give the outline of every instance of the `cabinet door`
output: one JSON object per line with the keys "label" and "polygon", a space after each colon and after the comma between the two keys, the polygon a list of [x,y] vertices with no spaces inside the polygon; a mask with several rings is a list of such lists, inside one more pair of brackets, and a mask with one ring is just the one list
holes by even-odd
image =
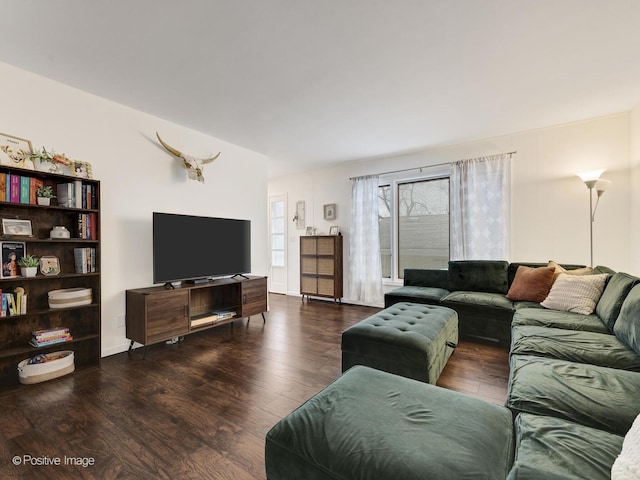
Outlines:
{"label": "cabinet door", "polygon": [[151,344],[178,336],[187,334],[189,331],[188,304],[189,306],[189,290],[170,291],[147,295],[146,307],[147,321],[147,344]]}
{"label": "cabinet door", "polygon": [[267,278],[259,278],[257,279],[246,280],[242,282],[242,311],[241,316],[246,317],[265,312],[267,309]]}

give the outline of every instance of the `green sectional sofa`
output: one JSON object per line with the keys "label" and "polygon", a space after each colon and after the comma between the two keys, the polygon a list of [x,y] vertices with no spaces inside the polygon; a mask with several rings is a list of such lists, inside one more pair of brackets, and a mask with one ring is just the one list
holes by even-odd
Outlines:
{"label": "green sectional sofa", "polygon": [[[495,480],[610,480],[612,466],[620,453],[627,433],[640,416],[640,278],[602,268],[605,277],[585,279],[582,283],[603,280],[593,312],[583,313],[545,308],[534,302],[512,302],[509,319],[496,320],[508,324],[510,332],[510,375],[505,406],[494,405],[437,387],[362,366],[352,367],[335,382],[278,423],[267,435],[265,463],[269,480],[301,478],[317,479],[404,478],[483,478]],[[444,300],[452,291],[443,287],[448,271],[415,271],[404,278],[410,283],[419,278],[423,285],[407,285],[392,295],[406,302],[409,291],[423,299],[440,297],[437,303],[451,307]],[[490,314],[497,306],[496,296],[490,295],[477,305],[480,312],[466,319],[483,318],[491,324]],[[463,279],[470,286],[481,284],[492,290],[496,285],[472,275]],[[488,270],[492,278],[506,267],[493,264]],[[506,266],[508,286],[518,268]],[[456,266],[453,270],[459,272],[472,265]],[[557,280],[566,283],[566,276]],[[506,429],[504,419],[510,419]]]}
{"label": "green sectional sofa", "polygon": [[[385,308],[401,301],[445,306],[457,311],[459,319],[459,333],[461,337],[470,336],[497,340],[506,347],[510,346],[511,332],[511,322],[515,312],[521,308],[540,308],[538,303],[527,301],[512,301],[506,296],[513,282],[519,266],[534,267],[544,267],[548,264],[483,260],[470,260],[466,261],[450,261],[447,270],[427,269],[404,269],[404,285],[385,294]],[[601,266],[593,269],[593,273],[614,273],[610,268]],[[562,264],[563,269],[572,270],[584,268],[584,265]]]}

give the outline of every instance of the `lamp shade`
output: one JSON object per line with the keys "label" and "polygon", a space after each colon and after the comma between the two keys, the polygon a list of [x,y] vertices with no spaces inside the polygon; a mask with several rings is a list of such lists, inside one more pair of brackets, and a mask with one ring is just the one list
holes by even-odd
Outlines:
{"label": "lamp shade", "polygon": [[605,170],[606,169],[597,169],[599,170],[595,170],[583,172],[577,174],[581,179],[584,183],[592,182],[597,181]]}
{"label": "lamp shade", "polygon": [[610,186],[611,182],[610,180],[600,179],[598,179],[595,184],[595,188],[597,192],[598,196],[601,196],[607,189]]}

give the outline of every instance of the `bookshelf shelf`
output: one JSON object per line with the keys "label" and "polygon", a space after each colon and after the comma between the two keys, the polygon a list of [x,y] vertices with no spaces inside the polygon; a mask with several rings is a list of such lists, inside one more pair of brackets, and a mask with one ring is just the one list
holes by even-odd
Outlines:
{"label": "bookshelf shelf", "polygon": [[[0,165],[0,218],[27,220],[31,222],[33,236],[5,235],[0,229],[0,242],[24,242],[24,253],[35,257],[53,256],[58,258],[61,273],[54,275],[44,275],[39,271],[35,277],[0,278],[0,289],[4,293],[13,293],[17,287],[22,287],[27,295],[27,314],[0,316],[0,390],[20,386],[17,368],[18,363],[39,353],[49,353],[61,350],[73,350],[76,370],[100,365],[101,348],[100,199],[100,181],[22,169]],[[6,197],[7,178],[12,176],[30,178],[32,188],[35,180],[57,192],[59,185],[74,184],[74,188],[81,192],[81,197],[90,208],[78,208],[54,204],[49,206],[37,205],[31,195],[22,199],[24,203]],[[70,288],[92,288],[92,303],[81,306],[51,309],[48,302],[48,291]],[[36,348],[28,344],[33,331],[66,326],[73,337],[72,341]],[[96,271],[88,273],[76,273],[74,249],[91,249]],[[49,238],[50,232],[54,226],[65,226],[70,232],[72,238],[66,239]],[[81,230],[80,220],[86,221],[89,216],[93,239],[79,237],[88,235],[86,224]]]}

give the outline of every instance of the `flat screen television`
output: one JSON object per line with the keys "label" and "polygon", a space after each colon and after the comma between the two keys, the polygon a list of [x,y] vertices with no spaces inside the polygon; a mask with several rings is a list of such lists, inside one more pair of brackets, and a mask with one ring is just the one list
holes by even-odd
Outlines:
{"label": "flat screen television", "polygon": [[153,283],[165,283],[189,280],[198,280],[251,272],[251,224],[249,220],[231,219],[153,212]]}

